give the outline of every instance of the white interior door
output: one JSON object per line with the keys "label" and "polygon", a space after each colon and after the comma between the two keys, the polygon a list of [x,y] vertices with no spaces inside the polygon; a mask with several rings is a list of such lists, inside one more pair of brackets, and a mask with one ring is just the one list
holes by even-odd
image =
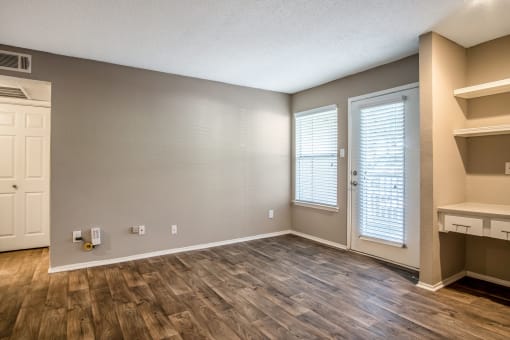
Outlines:
{"label": "white interior door", "polygon": [[0,102],[0,251],[5,251],[38,247],[49,246],[49,193],[50,159],[50,108],[8,104]]}
{"label": "white interior door", "polygon": [[350,167],[349,182],[350,192],[350,221],[351,225],[350,242],[351,249],[393,262],[415,268],[419,268],[419,245],[420,163],[419,96],[418,85],[411,85],[374,94],[350,99]]}

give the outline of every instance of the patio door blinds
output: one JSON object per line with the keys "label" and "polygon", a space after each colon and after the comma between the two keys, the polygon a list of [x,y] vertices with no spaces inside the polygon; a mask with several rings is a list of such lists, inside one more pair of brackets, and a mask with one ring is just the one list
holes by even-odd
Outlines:
{"label": "patio door blinds", "polygon": [[360,236],[382,240],[404,246],[405,240],[404,229],[405,212],[405,97],[400,100],[379,104],[361,108],[360,117],[359,202],[359,214]]}

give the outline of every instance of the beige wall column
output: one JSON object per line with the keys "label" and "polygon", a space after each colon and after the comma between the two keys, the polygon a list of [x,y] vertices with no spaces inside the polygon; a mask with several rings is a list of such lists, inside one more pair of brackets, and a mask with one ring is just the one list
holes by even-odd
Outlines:
{"label": "beige wall column", "polygon": [[452,133],[453,129],[463,127],[465,119],[464,110],[467,103],[457,100],[453,95],[453,89],[465,86],[466,53],[464,48],[434,33],[430,33],[420,37],[420,100],[421,122],[421,178],[421,264],[420,281],[430,284],[434,284],[463,270],[465,265],[465,245],[464,236],[451,233],[447,234],[439,234],[437,220],[437,206],[465,201],[465,170],[463,158],[466,154],[465,141],[455,139]]}

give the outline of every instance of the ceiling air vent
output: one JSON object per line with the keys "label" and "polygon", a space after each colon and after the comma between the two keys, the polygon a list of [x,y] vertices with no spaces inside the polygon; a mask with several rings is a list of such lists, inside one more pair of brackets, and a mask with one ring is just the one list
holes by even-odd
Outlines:
{"label": "ceiling air vent", "polygon": [[0,85],[0,97],[6,97],[22,99],[29,99],[29,98],[26,93],[22,88],[18,87],[9,87]]}
{"label": "ceiling air vent", "polygon": [[31,56],[26,54],[4,51],[0,50],[0,69],[8,70],[13,71],[31,73]]}

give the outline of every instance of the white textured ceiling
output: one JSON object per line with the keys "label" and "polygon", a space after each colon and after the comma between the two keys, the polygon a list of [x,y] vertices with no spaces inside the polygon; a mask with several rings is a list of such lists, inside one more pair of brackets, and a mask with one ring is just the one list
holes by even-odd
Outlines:
{"label": "white textured ceiling", "polygon": [[417,52],[419,35],[439,26],[442,34],[469,46],[502,35],[508,27],[508,11],[504,13],[503,24],[491,26],[492,31],[487,31],[481,22],[477,22],[477,12],[469,11],[475,1],[481,7],[494,2],[509,4],[510,0],[66,0],[0,0],[0,43],[66,55],[265,89],[292,93],[407,56]]}

